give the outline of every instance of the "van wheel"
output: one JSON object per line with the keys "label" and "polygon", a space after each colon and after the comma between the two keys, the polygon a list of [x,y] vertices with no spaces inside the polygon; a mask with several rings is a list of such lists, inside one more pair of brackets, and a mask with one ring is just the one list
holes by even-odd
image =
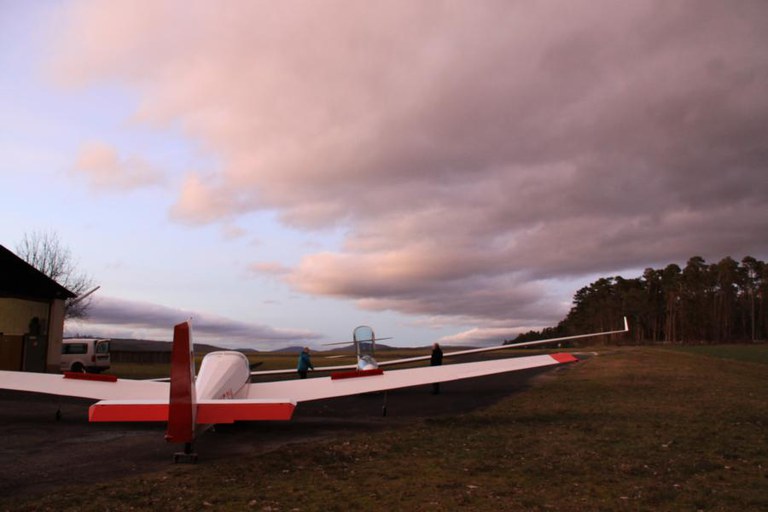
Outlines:
{"label": "van wheel", "polygon": [[75,363],[72,367],[72,372],[81,373],[85,373],[85,367],[80,363]]}

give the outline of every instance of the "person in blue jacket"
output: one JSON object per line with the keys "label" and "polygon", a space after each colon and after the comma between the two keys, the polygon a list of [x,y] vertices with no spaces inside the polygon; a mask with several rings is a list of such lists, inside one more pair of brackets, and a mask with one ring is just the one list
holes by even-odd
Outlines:
{"label": "person in blue jacket", "polygon": [[297,370],[300,377],[302,379],[306,378],[308,370],[310,369],[314,370],[311,360],[308,347],[304,347],[303,351],[300,353],[298,361]]}

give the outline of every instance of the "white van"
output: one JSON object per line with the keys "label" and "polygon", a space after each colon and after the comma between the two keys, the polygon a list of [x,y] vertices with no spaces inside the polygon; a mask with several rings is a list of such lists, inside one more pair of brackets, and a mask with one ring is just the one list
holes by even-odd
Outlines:
{"label": "white van", "polygon": [[62,350],[60,367],[62,371],[99,373],[110,368],[111,363],[110,352],[110,339],[72,338],[62,340]]}

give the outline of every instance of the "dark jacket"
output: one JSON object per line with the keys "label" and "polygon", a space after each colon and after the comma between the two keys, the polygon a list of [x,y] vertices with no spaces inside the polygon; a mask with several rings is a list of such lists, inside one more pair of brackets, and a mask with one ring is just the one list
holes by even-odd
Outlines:
{"label": "dark jacket", "polygon": [[441,349],[439,347],[433,349],[432,352],[430,359],[430,365],[433,366],[438,366],[442,364],[443,353]]}

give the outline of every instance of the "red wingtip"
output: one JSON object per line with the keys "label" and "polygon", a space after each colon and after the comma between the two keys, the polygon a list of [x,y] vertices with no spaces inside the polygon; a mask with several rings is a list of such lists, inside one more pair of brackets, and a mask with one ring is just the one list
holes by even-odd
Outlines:
{"label": "red wingtip", "polygon": [[571,354],[567,353],[557,353],[549,355],[559,363],[566,363],[577,362],[579,358],[577,358]]}

